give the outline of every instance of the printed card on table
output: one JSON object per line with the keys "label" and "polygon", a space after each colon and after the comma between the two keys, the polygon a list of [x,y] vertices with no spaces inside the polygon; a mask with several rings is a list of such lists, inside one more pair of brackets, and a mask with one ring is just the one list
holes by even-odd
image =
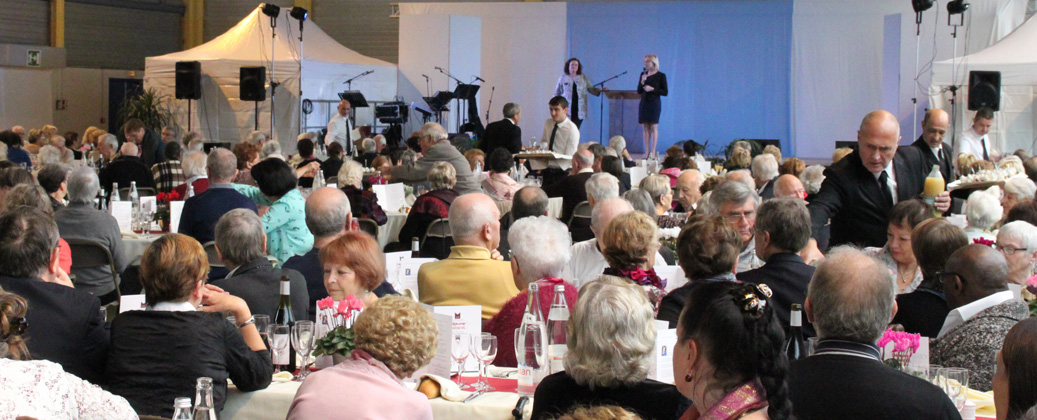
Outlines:
{"label": "printed card on table", "polygon": [[115,201],[117,202],[112,202],[110,206],[111,214],[116,220],[121,231],[132,232],[132,203],[128,201]]}
{"label": "printed card on table", "polygon": [[179,231],[179,224],[183,210],[184,205],[185,201],[170,201],[170,231],[175,233]]}
{"label": "printed card on table", "polygon": [[[453,351],[452,334],[464,334],[469,337],[481,335],[482,320],[481,315],[481,305],[468,305],[464,306],[428,306],[433,313],[449,316],[451,320],[450,331],[450,335],[446,336],[447,341],[451,342],[451,346],[448,350]],[[464,364],[464,370],[473,372],[477,371],[478,361],[469,354]],[[467,347],[469,343],[465,342],[463,345]]]}
{"label": "printed card on table", "polygon": [[[437,324],[439,331],[436,352],[429,364],[415,371],[409,378],[415,380],[426,374],[431,374],[446,378],[450,378],[451,372],[455,365],[451,357],[451,332],[454,318],[450,315],[432,312],[432,314]],[[433,307],[425,306],[431,311]]]}
{"label": "printed card on table", "polygon": [[144,310],[146,306],[145,294],[138,294],[136,295],[122,295],[120,299],[119,312],[121,313],[136,310]]}
{"label": "printed card on table", "polygon": [[152,213],[156,211],[157,207],[157,200],[155,196],[139,196],[140,201],[141,209],[144,213]]}
{"label": "printed card on table", "polygon": [[669,329],[667,321],[656,321],[657,335],[654,351],[653,364],[648,377],[651,379],[670,384],[674,383],[673,360],[672,352],[677,342],[677,334],[676,329]]}
{"label": "printed card on table", "polygon": [[372,190],[376,195],[380,204],[385,210],[398,211],[406,205],[404,185],[400,183],[394,184],[372,185]]}
{"label": "printed card on table", "polygon": [[396,280],[392,283],[397,292],[408,289],[413,292],[416,299],[420,299],[418,281],[418,273],[421,266],[426,263],[438,261],[434,258],[411,258],[398,263],[398,267],[396,271]]}
{"label": "printed card on table", "polygon": [[637,166],[629,168],[630,172],[629,172],[631,180],[631,185],[640,185],[641,180],[647,177],[647,169],[644,167]]}

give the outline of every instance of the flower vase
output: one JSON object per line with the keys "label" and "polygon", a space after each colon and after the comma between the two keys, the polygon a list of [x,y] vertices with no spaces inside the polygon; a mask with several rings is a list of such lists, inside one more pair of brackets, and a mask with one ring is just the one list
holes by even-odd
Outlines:
{"label": "flower vase", "polygon": [[899,370],[906,372],[909,372],[908,368],[909,362],[912,356],[913,356],[914,350],[910,348],[900,351],[893,351],[892,354],[894,359],[898,362],[900,366]]}
{"label": "flower vase", "polygon": [[339,354],[337,353],[332,355],[333,365],[337,365],[342,362],[347,360],[350,359],[351,352],[348,354]]}

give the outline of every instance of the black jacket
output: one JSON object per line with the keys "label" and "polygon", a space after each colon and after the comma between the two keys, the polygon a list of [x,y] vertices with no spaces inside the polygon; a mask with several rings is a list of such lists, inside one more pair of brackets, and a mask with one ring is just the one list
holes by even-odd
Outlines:
{"label": "black jacket", "polygon": [[480,148],[488,155],[499,147],[505,147],[513,154],[520,152],[522,147],[521,132],[521,128],[516,124],[506,119],[487,124],[483,138],[480,144]]}
{"label": "black jacket", "polygon": [[[804,263],[799,255],[792,253],[781,253],[770,256],[767,260],[765,265],[759,268],[736,274],[737,279],[742,282],[754,284],[767,284],[773,292],[771,299],[775,314],[787,334],[790,326],[790,319],[791,305],[797,303],[801,305],[805,302],[807,287],[814,273],[815,268]],[[802,315],[804,337],[811,337],[816,335],[812,326],[806,321],[806,317]]]}
{"label": "black jacket", "polygon": [[110,193],[114,183],[118,183],[120,188],[131,188],[131,182],[136,182],[136,186],[139,188],[145,187],[150,188],[154,188],[154,178],[149,168],[139,157],[133,156],[120,156],[114,160],[100,172],[99,177],[100,185]]}
{"label": "black jacket", "polygon": [[230,278],[222,279],[211,283],[216,286],[221,288],[232,295],[242,298],[248,305],[252,313],[268,315],[273,320],[279,304],[281,277],[287,275],[290,279],[290,292],[292,307],[292,313],[296,320],[313,320],[308,316],[309,297],[305,280],[301,274],[295,270],[274,268],[269,260],[262,256],[238,267]]}
{"label": "black jacket", "polygon": [[100,302],[98,298],[83,291],[52,283],[47,283],[37,278],[16,278],[0,275],[0,288],[23,297],[28,303],[27,321],[29,325],[26,344],[33,359],[50,361],[61,365],[64,370],[94,384],[106,384],[103,372],[109,344],[109,334],[99,310]]}
{"label": "black jacket", "polygon": [[218,412],[222,410],[226,396],[227,378],[231,379],[239,390],[248,392],[266,388],[272,380],[272,366],[269,351],[254,351],[248,347],[239,331],[221,314],[196,311],[180,312],[154,311],[129,311],[118,315],[112,324],[112,340],[106,373],[110,383],[109,391],[126,398],[132,407],[141,415],[154,415],[171,418],[173,413],[172,401],[177,397],[194,396],[197,377],[213,378],[214,402]]}
{"label": "black jacket", "polygon": [[[811,216],[813,234],[816,240],[827,221],[831,218],[831,230],[830,247],[849,243],[869,247],[880,247],[885,244],[888,219],[892,206],[886,203],[876,179],[863,164],[859,152],[855,151],[823,171],[826,177],[819,191],[811,200],[808,206]],[[897,185],[898,201],[916,198],[923,192],[925,172],[920,151],[912,147],[899,147],[892,161]]]}
{"label": "black jacket", "polygon": [[896,301],[898,310],[892,321],[893,324],[901,324],[907,332],[920,334],[926,337],[933,338],[937,337],[950,310],[942,292],[924,287],[919,287],[914,292],[897,295]]}
{"label": "black jacket", "polygon": [[550,197],[563,197],[563,208],[560,220],[564,223],[568,222],[575,208],[579,203],[587,200],[585,184],[593,174],[593,172],[587,172],[574,175],[567,175],[550,185],[543,188],[544,192]]}
{"label": "black jacket", "polygon": [[533,420],[555,418],[578,406],[618,405],[647,419],[670,420],[678,418],[689,405],[674,385],[667,384],[649,379],[630,386],[624,385],[613,387],[597,387],[593,389],[579,384],[565,372],[558,372],[544,378],[536,389],[531,416]]}
{"label": "black jacket", "polygon": [[950,183],[953,179],[953,159],[951,146],[944,142],[941,148],[939,160],[927,143],[921,135],[911,146],[918,149],[924,160],[927,175],[933,164],[939,164],[939,168],[944,179],[945,185]]}

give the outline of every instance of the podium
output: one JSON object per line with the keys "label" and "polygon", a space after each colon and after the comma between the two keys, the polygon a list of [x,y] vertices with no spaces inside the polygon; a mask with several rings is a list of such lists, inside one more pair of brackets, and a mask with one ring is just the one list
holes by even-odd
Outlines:
{"label": "podium", "polygon": [[[644,146],[642,126],[638,122],[638,111],[640,100],[640,95],[637,91],[625,90],[611,90],[603,93],[609,101],[609,124],[608,137],[621,134],[626,140],[628,152],[632,154],[644,154]],[[607,137],[601,141],[607,146]]]}

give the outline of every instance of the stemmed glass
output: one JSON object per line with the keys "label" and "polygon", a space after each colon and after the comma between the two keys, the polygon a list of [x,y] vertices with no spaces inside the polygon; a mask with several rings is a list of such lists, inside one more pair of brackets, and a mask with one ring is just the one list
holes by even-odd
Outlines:
{"label": "stemmed glass", "polygon": [[280,357],[288,351],[290,331],[289,325],[283,324],[272,324],[269,328],[269,333],[268,337],[270,342],[270,349],[275,369],[274,373],[281,372],[281,366],[278,362]]}
{"label": "stemmed glass", "polygon": [[944,368],[945,380],[944,385],[944,389],[947,394],[955,405],[956,409],[960,411],[965,407],[969,376],[968,370],[963,368]]}
{"label": "stemmed glass", "polygon": [[458,371],[457,378],[455,382],[463,388],[463,384],[461,377],[464,370],[464,363],[469,354],[468,335],[461,333],[456,333],[452,335],[451,355],[454,361],[458,363]]}
{"label": "stemmed glass", "polygon": [[270,315],[265,315],[260,314],[253,316],[254,320],[254,324],[258,331],[265,345],[269,346],[268,336],[270,324]]}
{"label": "stemmed glass", "polygon": [[497,337],[489,333],[483,333],[479,336],[472,336],[470,341],[471,347],[471,354],[476,357],[479,362],[479,381],[472,385],[475,390],[482,390],[489,391],[495,389],[486,382],[484,372],[486,366],[494,360],[497,353]]}
{"label": "stemmed glass", "polygon": [[296,381],[304,381],[309,372],[307,367],[310,354],[315,343],[315,325],[313,321],[304,320],[300,320],[292,327],[291,342],[297,353],[302,356],[302,365],[299,373],[292,379]]}

